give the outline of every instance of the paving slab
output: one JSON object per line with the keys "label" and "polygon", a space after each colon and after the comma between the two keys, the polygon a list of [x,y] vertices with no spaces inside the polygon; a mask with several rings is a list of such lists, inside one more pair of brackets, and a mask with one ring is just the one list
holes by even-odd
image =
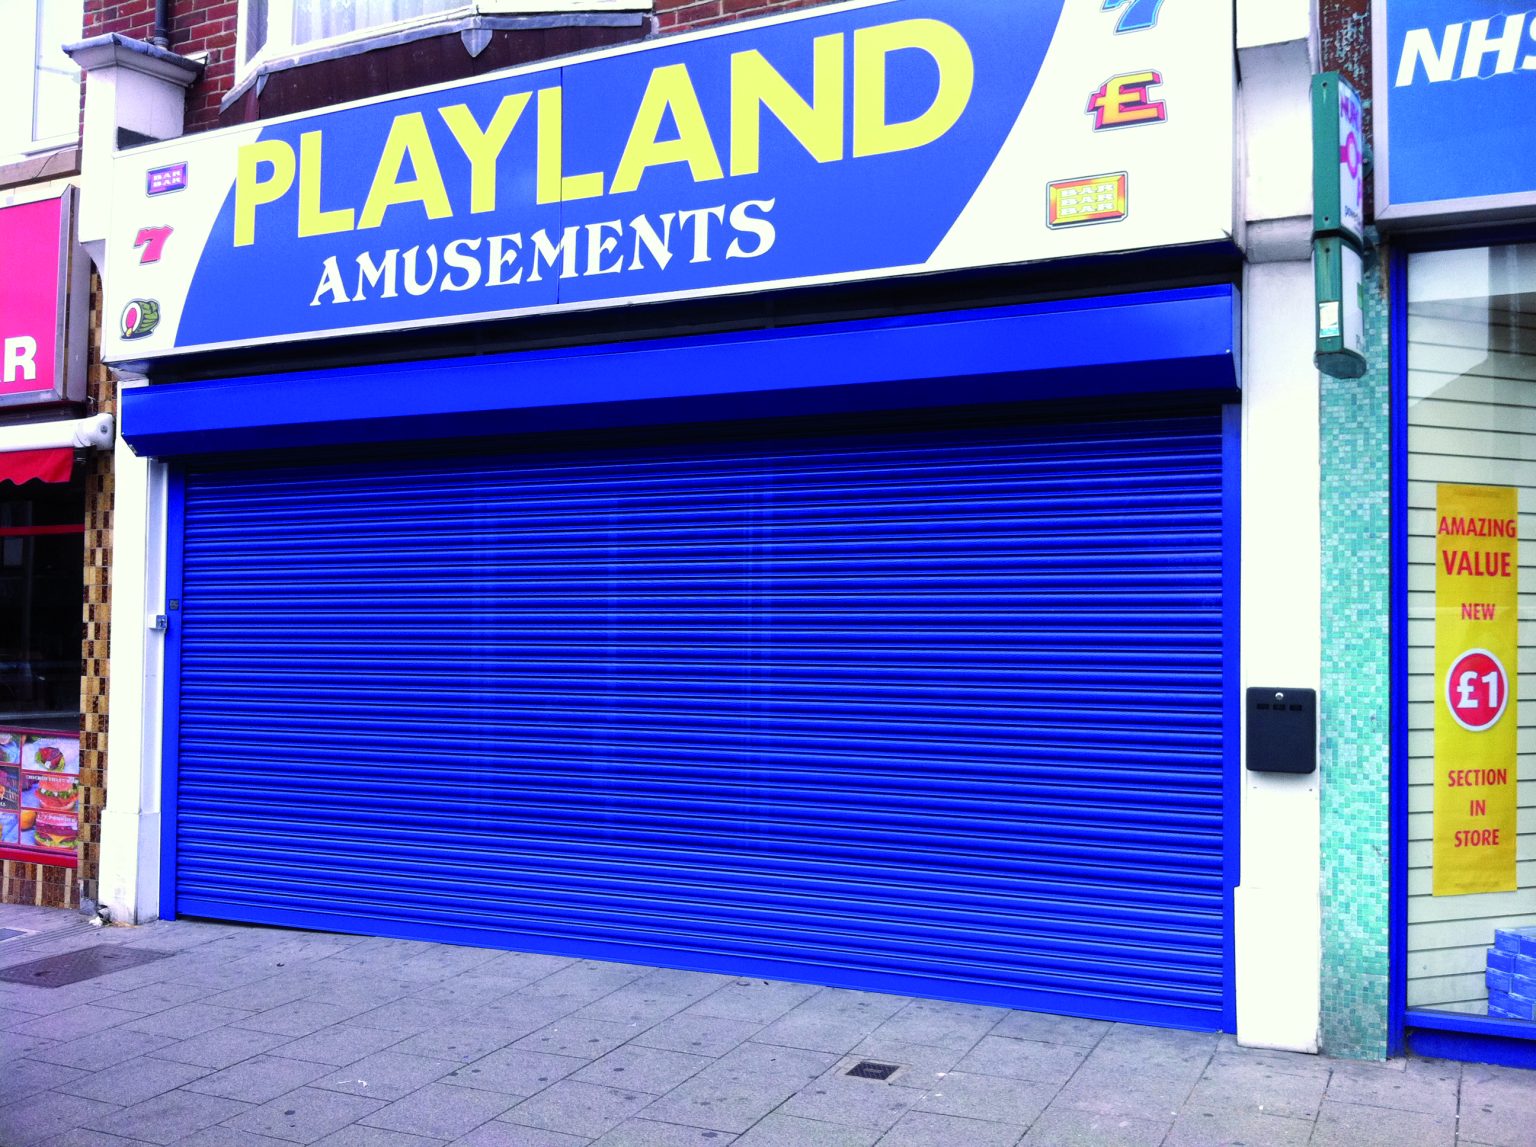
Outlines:
{"label": "paving slab", "polygon": [[750,1044],[735,1049],[657,1101],[646,1113],[647,1118],[740,1134],[832,1067],[839,1058],[825,1053]]}
{"label": "paving slab", "polygon": [[313,1147],[442,1147],[443,1140],[424,1136],[360,1125],[353,1125],[331,1134],[316,1142]]}
{"label": "paving slab", "polygon": [[770,981],[738,979],[724,985],[689,1008],[688,1014],[769,1024],[820,991],[816,986]]}
{"label": "paving slab", "polygon": [[516,1041],[511,1045],[520,1049],[590,1059],[595,1059],[622,1045],[639,1033],[636,1027],[630,1024],[599,1020],[584,1020],[573,1018],[559,1020]]}
{"label": "paving slab", "polygon": [[833,1071],[796,1092],[776,1110],[782,1114],[845,1126],[881,1131],[886,1131],[928,1094],[924,1089],[900,1086],[889,1082],[846,1077]]}
{"label": "paving slab", "polygon": [[237,1129],[289,1142],[310,1144],[366,1118],[385,1106],[384,1102],[315,1088],[299,1088],[259,1106],[241,1105],[246,1110],[222,1122]]}
{"label": "paving slab", "polygon": [[[73,1128],[37,1142],[36,1147],[134,1147],[134,1141],[84,1128]],[[192,1140],[183,1140],[184,1144]]]}
{"label": "paving slab", "polygon": [[531,1096],[577,1071],[592,1065],[587,1059],[514,1048],[504,1048],[467,1065],[459,1065],[440,1080],[445,1084],[495,1092],[522,1098]]}
{"label": "paving slab", "polygon": [[1014,1147],[1024,1135],[1025,1126],[921,1111],[912,1111],[905,1114],[879,1142],[880,1147],[956,1147],[963,1144],[967,1147]]}
{"label": "paving slab", "polygon": [[80,1123],[86,1127],[150,1143],[165,1145],[179,1142],[183,1137],[207,1127],[222,1123],[248,1110],[251,1105],[220,1097],[203,1095],[176,1089],[126,1108],[112,1107]]}
{"label": "paving slab", "polygon": [[1481,1144],[1485,1147],[1536,1147],[1536,1072],[1486,1065],[1467,1064],[1462,1070],[1459,1115],[1459,1132],[1463,1143]]}
{"label": "paving slab", "polygon": [[642,1092],[578,1082],[565,1078],[514,1106],[501,1117],[507,1122],[546,1130],[595,1138],[649,1107],[657,1097]]}
{"label": "paving slab", "polygon": [[357,1121],[364,1126],[420,1134],[443,1140],[450,1140],[461,1136],[504,1113],[518,1102],[515,1098],[488,1091],[451,1087],[431,1082]]}
{"label": "paving slab", "polygon": [[543,1129],[516,1125],[499,1121],[481,1125],[467,1135],[453,1141],[450,1147],[585,1147],[593,1141],[587,1137],[570,1135]]}
{"label": "paving slab", "polygon": [[238,1028],[222,1027],[207,1031],[191,1038],[172,1042],[156,1050],[146,1053],[155,1057],[217,1069],[222,1069],[268,1051],[285,1042],[284,1036]]}
{"label": "paving slab", "polygon": [[1313,1132],[1314,1122],[1311,1118],[1295,1118],[1251,1111],[1236,1112],[1230,1109],[1208,1110],[1185,1108],[1175,1121],[1163,1143],[1163,1147],[1229,1147],[1240,1144],[1251,1144],[1255,1147],[1306,1147]]}
{"label": "paving slab", "polygon": [[1346,1063],[1335,1064],[1326,1092],[1327,1099],[1343,1103],[1448,1116],[1454,1119],[1458,1106],[1459,1074],[1442,1071],[1412,1073],[1372,1063]]}
{"label": "paving slab", "polygon": [[438,1081],[460,1066],[456,1061],[401,1053],[393,1050],[374,1053],[340,1070],[332,1069],[308,1082],[310,1086],[390,1101],[402,1099],[424,1086]]}
{"label": "paving slab", "polygon": [[1058,1086],[955,1071],[949,1073],[928,1089],[916,1105],[920,1111],[972,1117],[985,1113],[993,1120],[1029,1126],[1035,1122],[1057,1094]]}
{"label": "paving slab", "polygon": [[[123,1110],[112,1103],[52,1092],[40,1092],[0,1107],[0,1142],[7,1147],[30,1147],[42,1140],[110,1116],[114,1117]],[[92,1128],[100,1130],[112,1130],[108,1128]]]}
{"label": "paving slab", "polygon": [[237,1020],[226,1021],[232,1026],[287,1036],[291,1038],[301,1037],[350,1020],[368,1008],[354,1004],[345,1004],[309,999],[300,999],[257,1012],[248,1014]]}
{"label": "paving slab", "polygon": [[140,1030],[154,1030],[139,1025],[148,1022],[141,1013],[113,1008],[107,1003],[84,1003],[42,1017],[30,1018],[11,1030],[23,1036],[32,1036],[64,1042],[93,1035],[120,1025]]}
{"label": "paving slab", "polygon": [[1044,1083],[1065,1084],[1089,1056],[1089,1051],[1081,1047],[1053,1044],[1015,1038],[990,1035],[985,1037],[954,1067],[957,1071]]}
{"label": "paving slab", "polygon": [[260,1054],[211,1074],[206,1074],[185,1085],[187,1090],[257,1104],[267,1102],[315,1080],[330,1070],[327,1065],[272,1055]]}
{"label": "paving slab", "polygon": [[195,1082],[207,1075],[209,1068],[145,1056],[140,1056],[62,1084],[55,1084],[53,1090],[63,1093],[125,1106],[132,1105]]}
{"label": "paving slab", "polygon": [[132,1021],[123,1025],[131,1030],[159,1034],[183,1039],[251,1018],[255,1014],[250,1011],[200,1003],[188,1003],[148,1015],[133,1017]]}
{"label": "paving slab", "polygon": [[1159,1147],[1169,1132],[1171,1121],[1139,1118],[1060,1108],[1047,1111],[1034,1123],[1021,1141],[1024,1147]]}
{"label": "paving slab", "polygon": [[354,1027],[349,1023],[328,1028],[294,1040],[284,1042],[283,1037],[272,1037],[279,1041],[272,1046],[277,1053],[289,1058],[303,1059],[334,1066],[345,1066],[398,1044],[408,1037],[405,1033],[378,1028]]}
{"label": "paving slab", "polygon": [[572,1078],[585,1082],[639,1090],[660,1096],[670,1091],[715,1062],[710,1057],[631,1044],[626,1044],[587,1064],[573,1074]]}
{"label": "paving slab", "polygon": [[745,1133],[735,1140],[733,1147],[872,1147],[881,1137],[880,1132],[854,1128],[777,1114],[770,1114],[755,1124]]}
{"label": "paving slab", "polygon": [[1186,1105],[1205,1111],[1229,1111],[1273,1115],[1310,1120],[1315,1120],[1327,1086],[1327,1075],[1301,1075],[1272,1069],[1267,1064],[1222,1056],[1212,1061],[1186,1101]]}
{"label": "paving slab", "polygon": [[176,982],[157,981],[133,989],[116,993],[110,999],[110,1007],[145,1013],[160,1012],[179,1005],[192,1002],[210,1002],[205,999],[207,992],[202,986]]}
{"label": "paving slab", "polygon": [[969,1051],[1008,1014],[1006,1009],[935,1001],[916,1000],[908,1004],[869,1035],[871,1040],[888,1039],[946,1048],[964,1052]]}
{"label": "paving slab", "polygon": [[649,1121],[642,1119],[630,1119],[619,1125],[593,1142],[593,1147],[725,1147],[737,1141],[737,1136],[691,1127]]}
{"label": "paving slab", "polygon": [[1310,1142],[1312,1147],[1452,1147],[1456,1137],[1456,1120],[1454,1115],[1435,1114],[1370,1106],[1324,1099]]}
{"label": "paving slab", "polygon": [[64,1066],[34,1058],[17,1058],[0,1061],[0,1085],[4,1098],[0,1105],[20,1100],[37,1093],[52,1090],[66,1091],[76,1081],[88,1077],[93,1073],[79,1068]]}
{"label": "paving slab", "polygon": [[779,1018],[753,1037],[758,1042],[844,1054],[868,1037],[877,1028],[907,1005],[906,998],[838,989],[823,989]]}
{"label": "paving slab", "polygon": [[764,1027],[760,1022],[690,1014],[680,1014],[663,1021],[633,1037],[633,1042],[640,1045],[718,1057],[736,1049]]}
{"label": "paving slab", "polygon": [[451,1060],[458,1063],[470,1063],[505,1046],[514,1038],[505,1028],[493,1024],[465,1023],[432,1028],[409,1036],[393,1047],[396,1052]]}
{"label": "paving slab", "polygon": [[1013,1010],[1004,1015],[990,1031],[990,1035],[1089,1048],[1094,1048],[1114,1025],[1106,1021]]}
{"label": "paving slab", "polygon": [[177,1042],[173,1037],[114,1028],[94,1035],[70,1041],[55,1043],[25,1052],[27,1058],[87,1070],[99,1070],[138,1056],[151,1053]]}

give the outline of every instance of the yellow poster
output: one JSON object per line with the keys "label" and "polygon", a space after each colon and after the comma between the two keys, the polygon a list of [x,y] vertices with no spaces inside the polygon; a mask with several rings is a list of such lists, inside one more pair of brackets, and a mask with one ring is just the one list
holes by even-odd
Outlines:
{"label": "yellow poster", "polygon": [[1440,896],[1515,890],[1517,813],[1518,499],[1514,488],[1455,485],[1438,485],[1436,515],[1435,666],[1433,895]]}

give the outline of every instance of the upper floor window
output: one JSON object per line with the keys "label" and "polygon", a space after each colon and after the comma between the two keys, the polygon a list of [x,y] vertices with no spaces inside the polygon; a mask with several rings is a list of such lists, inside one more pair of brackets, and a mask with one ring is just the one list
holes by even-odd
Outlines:
{"label": "upper floor window", "polygon": [[0,0],[0,27],[6,31],[0,38],[0,109],[0,162],[71,143],[78,139],[80,107],[80,71],[62,51],[62,46],[82,39],[83,0]]}
{"label": "upper floor window", "polygon": [[631,12],[651,10],[653,0],[245,0],[242,14],[240,58],[246,66],[262,58],[302,55],[307,51],[441,23],[454,18],[481,15],[533,15],[578,12]]}

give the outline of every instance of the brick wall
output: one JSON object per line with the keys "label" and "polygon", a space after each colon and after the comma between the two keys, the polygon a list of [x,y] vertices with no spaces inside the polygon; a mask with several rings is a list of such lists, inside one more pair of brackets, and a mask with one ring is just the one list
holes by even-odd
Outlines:
{"label": "brick wall", "polygon": [[[207,52],[207,69],[202,80],[188,92],[186,131],[193,132],[220,126],[219,106],[235,84],[239,0],[172,0],[170,37],[172,50],[188,56]],[[656,0],[654,25],[658,32],[673,33],[735,20],[820,5],[834,0]],[[86,0],[84,32],[86,36],[116,33],[147,40],[153,35],[154,0]],[[402,77],[402,87],[433,82],[432,76]]]}
{"label": "brick wall", "polygon": [[656,23],[659,30],[665,32],[676,32],[734,20],[766,15],[801,8],[813,7],[833,0],[656,0]]}
{"label": "brick wall", "polygon": [[[219,103],[234,83],[239,0],[172,0],[171,9],[170,49],[187,56],[207,52],[207,69],[202,80],[188,93],[187,130],[196,131],[218,126]],[[154,0],[85,0],[85,36],[118,33],[148,41],[154,33]]]}

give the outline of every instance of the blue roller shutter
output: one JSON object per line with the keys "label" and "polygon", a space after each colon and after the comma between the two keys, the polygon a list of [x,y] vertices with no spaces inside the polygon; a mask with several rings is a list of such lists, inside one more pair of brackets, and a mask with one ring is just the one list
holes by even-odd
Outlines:
{"label": "blue roller shutter", "polygon": [[598,448],[566,453],[189,472],[184,478],[174,808],[168,845],[179,914],[583,954],[1210,1029],[1222,1026],[1225,1000],[1224,726],[1222,442],[1214,416]]}

